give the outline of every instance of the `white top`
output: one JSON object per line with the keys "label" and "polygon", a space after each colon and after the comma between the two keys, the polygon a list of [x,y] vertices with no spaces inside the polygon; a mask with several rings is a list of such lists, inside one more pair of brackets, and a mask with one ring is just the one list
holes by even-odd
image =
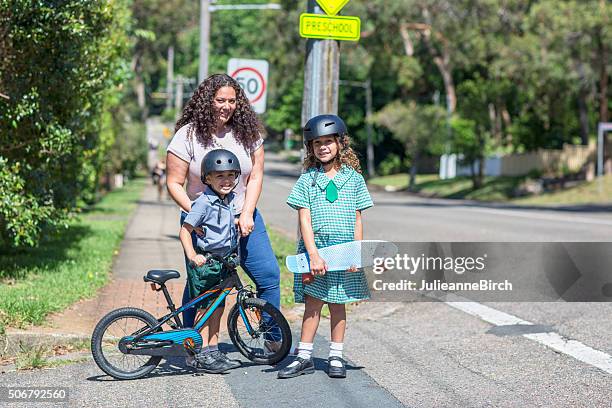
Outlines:
{"label": "white top", "polygon": [[240,180],[234,191],[235,195],[234,202],[236,214],[241,214],[244,203],[246,190],[246,185],[252,169],[251,154],[262,146],[263,140],[261,137],[255,144],[252,150],[248,150],[238,142],[231,131],[221,136],[215,136],[210,146],[204,147],[199,143],[194,134],[191,142],[187,137],[190,124],[186,124],[177,131],[167,147],[167,151],[172,153],[183,160],[189,163],[189,167],[186,190],[188,196],[192,202],[203,193],[205,186],[201,181],[200,177],[201,169],[201,163],[205,155],[212,150],[222,148],[230,151],[236,155],[239,160],[241,171]]}

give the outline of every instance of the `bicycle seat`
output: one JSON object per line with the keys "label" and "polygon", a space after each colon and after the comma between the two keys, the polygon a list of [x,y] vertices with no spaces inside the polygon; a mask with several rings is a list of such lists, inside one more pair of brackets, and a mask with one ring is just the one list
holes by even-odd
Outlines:
{"label": "bicycle seat", "polygon": [[176,278],[180,277],[180,273],[175,270],[150,270],[143,278],[145,282],[153,282],[159,284],[164,284],[167,280]]}

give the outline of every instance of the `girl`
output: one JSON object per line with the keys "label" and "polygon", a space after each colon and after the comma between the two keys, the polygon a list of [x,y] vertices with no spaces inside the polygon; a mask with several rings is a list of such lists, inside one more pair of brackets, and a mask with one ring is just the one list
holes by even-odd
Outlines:
{"label": "girl", "polygon": [[345,303],[369,299],[368,285],[363,272],[352,269],[348,271],[329,271],[325,262],[318,254],[318,248],[362,239],[362,226],[361,211],[373,205],[360,170],[359,162],[349,144],[346,126],[337,115],[319,115],[309,120],[304,128],[304,140],[307,152],[304,162],[304,172],[298,180],[286,202],[298,211],[301,237],[298,243],[298,253],[307,252],[310,259],[311,275],[296,276],[294,282],[295,302],[306,303],[297,358],[287,367],[279,371],[278,378],[290,378],[314,372],[314,365],[311,358],[314,338],[319,324],[322,306],[327,302],[331,317],[331,342],[328,363],[328,375],[333,378],[346,378],[345,362],[342,357],[346,320]]}

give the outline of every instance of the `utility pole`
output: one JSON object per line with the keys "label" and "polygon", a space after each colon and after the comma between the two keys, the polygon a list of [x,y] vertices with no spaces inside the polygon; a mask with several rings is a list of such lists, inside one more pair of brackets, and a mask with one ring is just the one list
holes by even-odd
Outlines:
{"label": "utility pole", "polygon": [[374,157],[373,136],[373,126],[371,122],[373,108],[371,80],[369,77],[365,82],[354,81],[340,80],[338,84],[343,85],[352,86],[362,88],[365,90],[365,107],[367,138],[366,159],[367,157],[367,169],[369,177],[374,177],[375,175]]}
{"label": "utility pole", "polygon": [[184,85],[193,85],[195,80],[194,79],[186,78],[180,75],[178,75],[174,81],[176,85],[175,100],[175,106],[176,110],[177,118],[181,116],[183,108],[184,92]]}
{"label": "utility pole", "polygon": [[168,64],[167,69],[167,79],[166,96],[167,94],[166,101],[166,108],[171,110],[172,106],[173,89],[174,73],[174,47],[170,46],[168,49],[167,64]]}
{"label": "utility pole", "polygon": [[[302,127],[311,117],[321,114],[337,114],[338,108],[339,66],[339,46],[337,40],[322,40],[309,38],[307,42],[305,70],[304,92],[302,110]],[[308,0],[308,13],[322,14],[321,10],[317,5],[315,0]]]}
{"label": "utility pole", "polygon": [[198,84],[202,82],[208,77],[209,55],[211,13],[216,11],[229,10],[281,10],[281,5],[276,3],[262,4],[239,4],[217,5],[210,5],[217,0],[200,0],[200,33],[199,56]]}
{"label": "utility pole", "polygon": [[198,84],[204,81],[208,76],[208,66],[210,30],[210,0],[200,0],[200,32],[199,55]]}
{"label": "utility pole", "polygon": [[185,78],[184,78],[180,75],[178,76],[177,76],[175,81],[176,85],[175,101],[175,105],[177,114],[177,116],[180,116],[182,112],[183,104],[183,97]]}

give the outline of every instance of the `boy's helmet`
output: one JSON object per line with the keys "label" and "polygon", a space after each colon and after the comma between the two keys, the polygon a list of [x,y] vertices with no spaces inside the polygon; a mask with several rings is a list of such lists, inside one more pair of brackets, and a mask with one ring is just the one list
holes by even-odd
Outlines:
{"label": "boy's helmet", "polygon": [[336,134],[341,136],[347,133],[347,129],[343,120],[336,115],[326,114],[322,115],[319,115],[312,118],[305,124],[303,131],[304,143],[308,145],[308,142],[321,137],[328,136]]}
{"label": "boy's helmet", "polygon": [[237,172],[237,176],[241,175],[241,170],[239,161],[235,154],[230,151],[223,149],[215,149],[206,154],[201,163],[201,179],[204,184],[206,184],[206,176],[212,172],[219,171],[233,171]]}

